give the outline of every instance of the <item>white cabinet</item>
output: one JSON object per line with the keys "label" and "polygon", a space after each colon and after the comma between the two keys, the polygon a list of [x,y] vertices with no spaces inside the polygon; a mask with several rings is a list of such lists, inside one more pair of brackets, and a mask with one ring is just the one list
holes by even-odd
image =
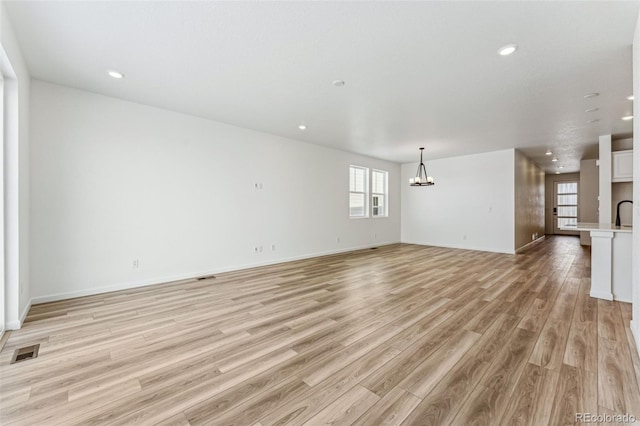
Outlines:
{"label": "white cabinet", "polygon": [[612,182],[629,182],[633,180],[633,150],[626,150],[624,151],[618,151],[612,152]]}

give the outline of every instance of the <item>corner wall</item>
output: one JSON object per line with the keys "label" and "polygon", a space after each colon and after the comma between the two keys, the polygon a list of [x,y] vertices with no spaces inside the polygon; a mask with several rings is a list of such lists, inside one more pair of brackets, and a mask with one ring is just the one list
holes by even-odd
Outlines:
{"label": "corner wall", "polygon": [[519,249],[539,238],[542,238],[545,234],[545,173],[532,161],[516,149],[515,151],[515,210],[514,214],[515,228],[515,250]]}
{"label": "corner wall", "polygon": [[[402,175],[400,185],[402,204],[402,242],[438,246],[508,253],[514,253],[514,149],[435,160],[425,162],[428,173],[434,177],[436,185],[428,187],[409,187],[408,180],[416,174],[417,162],[402,165]],[[419,154],[416,149],[416,161]],[[424,154],[428,159],[428,151]]]}
{"label": "corner wall", "polygon": [[[384,244],[400,241],[400,168],[398,164],[231,126],[221,123],[33,80],[31,109],[32,221],[32,288],[34,303],[103,292]],[[389,171],[389,218],[348,219],[348,166],[352,164]],[[132,267],[137,258],[140,267]],[[255,246],[263,249],[255,254]]]}
{"label": "corner wall", "polygon": [[0,43],[8,58],[16,78],[9,85],[5,84],[5,90],[10,89],[17,100],[17,107],[14,100],[10,105],[5,105],[5,110],[13,115],[4,123],[5,147],[4,157],[5,225],[5,248],[6,328],[11,329],[19,328],[31,304],[30,283],[30,259],[29,236],[30,229],[29,142],[29,124],[30,76],[3,2],[0,2]]}

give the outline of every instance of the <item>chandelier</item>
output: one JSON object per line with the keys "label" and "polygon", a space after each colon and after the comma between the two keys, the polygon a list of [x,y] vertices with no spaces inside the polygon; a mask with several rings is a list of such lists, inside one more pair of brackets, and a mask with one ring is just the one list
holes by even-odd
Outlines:
{"label": "chandelier", "polygon": [[420,161],[415,178],[410,178],[409,182],[410,186],[431,186],[435,184],[433,177],[427,175],[426,168],[423,162],[423,153],[424,147],[420,147]]}

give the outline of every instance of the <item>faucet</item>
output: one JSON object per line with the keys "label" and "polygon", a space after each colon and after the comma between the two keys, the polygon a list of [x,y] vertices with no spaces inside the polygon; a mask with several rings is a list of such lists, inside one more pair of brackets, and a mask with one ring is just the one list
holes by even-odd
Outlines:
{"label": "faucet", "polygon": [[617,204],[616,213],[616,217],[615,226],[621,226],[620,217],[620,205],[624,203],[629,203],[633,204],[633,201],[631,200],[622,200]]}

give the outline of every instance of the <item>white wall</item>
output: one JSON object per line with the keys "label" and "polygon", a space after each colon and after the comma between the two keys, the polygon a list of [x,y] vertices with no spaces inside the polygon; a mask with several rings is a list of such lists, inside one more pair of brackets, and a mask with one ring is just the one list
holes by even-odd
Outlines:
{"label": "white wall", "polygon": [[545,173],[531,160],[519,151],[515,149],[514,156],[515,195],[514,208],[514,229],[515,237],[514,246],[516,250],[520,249],[535,240],[544,237],[545,233]]}
{"label": "white wall", "polygon": [[[636,224],[640,224],[640,108],[635,107],[634,112],[633,128],[634,134],[633,146],[634,178],[633,193],[635,221],[633,222],[637,225],[633,228],[632,259],[632,313],[633,321],[631,326],[634,335],[638,351],[640,353],[640,227]],[[636,100],[640,99],[640,16],[639,14],[636,26],[633,43],[633,95]]]}
{"label": "white wall", "polygon": [[0,1],[0,43],[9,61],[14,74],[15,80],[5,84],[5,91],[11,91],[9,105],[5,105],[5,111],[12,112],[17,111],[17,116],[10,117],[4,124],[5,143],[4,152],[5,237],[6,241],[5,252],[6,318],[6,325],[9,330],[19,328],[30,306],[29,223],[30,198],[29,175],[29,118],[30,76],[10,22],[4,8],[4,4]]}
{"label": "white wall", "polygon": [[514,253],[514,149],[429,161],[425,162],[428,173],[434,177],[436,185],[429,187],[410,187],[408,183],[410,177],[415,176],[419,155],[416,148],[416,163],[403,164],[401,181],[402,203],[402,241],[408,243],[481,250],[509,253]]}
{"label": "white wall", "polygon": [[[31,106],[32,234],[32,291],[35,302],[57,299],[171,280],[398,241],[400,237],[399,165],[388,162],[253,131],[181,114],[33,80]],[[348,167],[351,163],[390,171],[390,218],[348,219]],[[254,253],[255,245],[263,246],[263,253]],[[139,259],[140,268],[132,268],[133,259]],[[253,189],[256,182],[262,184],[263,190]]]}

